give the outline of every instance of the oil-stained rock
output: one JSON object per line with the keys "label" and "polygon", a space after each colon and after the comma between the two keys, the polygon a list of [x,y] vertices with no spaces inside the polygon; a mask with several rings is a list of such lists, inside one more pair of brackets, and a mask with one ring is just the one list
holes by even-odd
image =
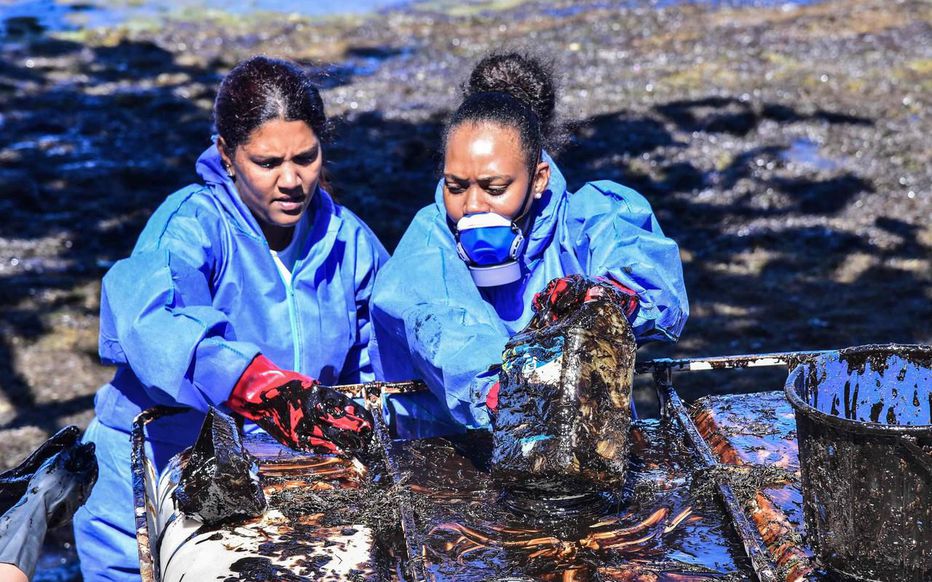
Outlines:
{"label": "oil-stained rock", "polygon": [[[522,332],[512,338],[504,351],[498,411],[494,423],[491,469],[496,480],[507,487],[557,492],[568,491],[604,490],[622,485],[625,476],[631,419],[630,403],[636,348],[635,338],[623,311],[624,297],[605,291],[595,300],[574,302],[558,314],[545,307]],[[582,286],[590,285],[593,281],[580,278],[576,283]]]}
{"label": "oil-stained rock", "polygon": [[268,507],[258,476],[258,465],[245,449],[236,425],[232,418],[212,407],[206,417],[197,441],[191,451],[190,459],[182,471],[179,484],[173,495],[180,511],[209,525],[238,520],[261,515]]}

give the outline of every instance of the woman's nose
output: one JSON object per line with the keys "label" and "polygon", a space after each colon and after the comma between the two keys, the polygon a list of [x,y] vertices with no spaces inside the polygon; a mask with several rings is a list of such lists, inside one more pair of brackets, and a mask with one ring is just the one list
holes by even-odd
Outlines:
{"label": "woman's nose", "polygon": [[278,184],[281,189],[294,189],[300,185],[300,177],[293,164],[287,162],[282,164]]}
{"label": "woman's nose", "polygon": [[489,206],[485,198],[483,190],[477,185],[471,185],[466,193],[464,210],[464,214],[473,214],[487,212],[489,211]]}

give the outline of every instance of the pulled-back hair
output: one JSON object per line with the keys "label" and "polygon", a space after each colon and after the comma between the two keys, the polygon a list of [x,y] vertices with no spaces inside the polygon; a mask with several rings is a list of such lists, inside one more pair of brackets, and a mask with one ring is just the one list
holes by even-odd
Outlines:
{"label": "pulled-back hair", "polygon": [[230,154],[240,145],[246,142],[253,131],[268,121],[276,119],[287,121],[305,121],[321,142],[327,136],[329,128],[320,93],[308,74],[297,64],[290,61],[260,55],[249,58],[235,66],[222,81],[214,104],[213,113],[216,132],[222,137]]}
{"label": "pulled-back hair", "polygon": [[554,154],[562,145],[562,136],[555,129],[556,92],[551,65],[532,56],[515,52],[491,54],[482,59],[474,68],[463,88],[464,100],[451,118],[444,133],[444,144],[455,128],[466,123],[490,122],[517,130],[528,167],[532,174],[543,148]]}

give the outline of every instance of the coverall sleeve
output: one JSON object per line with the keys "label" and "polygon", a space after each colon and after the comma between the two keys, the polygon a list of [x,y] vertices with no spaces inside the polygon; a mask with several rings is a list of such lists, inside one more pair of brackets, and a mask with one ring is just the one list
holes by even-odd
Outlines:
{"label": "coverall sleeve", "polygon": [[635,291],[639,299],[639,309],[632,327],[639,344],[655,340],[676,342],[685,324],[689,310],[678,246],[673,240],[665,236],[647,200],[635,191],[610,181],[589,182],[570,197],[567,219],[577,257],[589,276],[608,276]]}
{"label": "coverall sleeve", "polygon": [[260,351],[255,344],[237,340],[234,328],[226,314],[212,305],[211,277],[219,262],[216,256],[220,242],[212,238],[196,215],[176,212],[165,218],[170,209],[160,208],[150,221],[130,257],[117,262],[105,276],[102,283],[100,353],[103,363],[129,365],[154,401],[167,403],[176,403],[204,411],[225,401],[241,373]]}
{"label": "coverall sleeve", "polygon": [[507,330],[490,306],[483,301],[466,268],[450,245],[424,232],[432,226],[417,218],[405,238],[416,238],[417,244],[407,245],[405,239],[378,279],[373,304],[373,315],[378,343],[378,371],[388,380],[422,379],[457,422],[469,427],[486,426],[490,421],[484,398],[498,376],[493,366],[500,364],[502,352],[509,337]]}
{"label": "coverall sleeve", "polygon": [[339,382],[345,384],[371,382],[376,379],[373,369],[371,355],[375,350],[370,305],[376,274],[388,259],[388,254],[375,235],[359,221],[359,228],[356,232],[354,285],[355,291],[355,309],[357,318],[355,343],[348,353],[342,369]]}

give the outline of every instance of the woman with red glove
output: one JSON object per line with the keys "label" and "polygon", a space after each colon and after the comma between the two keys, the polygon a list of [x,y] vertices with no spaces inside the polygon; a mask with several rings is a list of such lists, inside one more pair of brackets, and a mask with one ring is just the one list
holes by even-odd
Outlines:
{"label": "woman with red glove", "polygon": [[[677,244],[664,235],[646,199],[635,191],[610,181],[590,182],[575,193],[568,193],[565,180],[548,152],[555,152],[559,140],[554,139],[555,88],[550,70],[532,57],[512,53],[489,55],[476,66],[465,86],[464,100],[450,120],[444,136],[443,175],[436,188],[435,202],[418,213],[377,280],[371,307],[378,349],[375,363],[377,376],[387,381],[422,377],[431,389],[430,395],[400,395],[385,402],[390,422],[402,437],[422,437],[488,426],[496,400],[497,367],[506,341],[526,325],[544,302],[559,305],[585,299],[586,293],[620,292],[638,342],[677,340],[689,313]],[[565,297],[568,291],[586,287],[559,280],[570,275],[591,277],[593,284],[578,297]]]}
{"label": "woman with red glove", "polygon": [[158,470],[176,453],[193,443],[209,406],[224,407],[249,419],[287,446],[327,453],[348,452],[365,443],[373,424],[365,409],[325,386],[374,380],[368,352],[371,337],[368,306],[374,276],[388,256],[374,235],[354,214],[334,202],[321,183],[328,124],[319,92],[306,73],[294,63],[258,56],[237,65],[221,83],[213,110],[218,138],[199,158],[196,168],[202,180],[169,196],[150,218],[130,257],[115,263],[102,284],[100,351],[103,361],[116,366],[115,377],[96,394],[94,418],[84,439],[96,442],[101,476],[87,503],[75,516],[75,534],[85,580],[139,580],[131,485],[129,432],[135,415],[156,404],[187,407],[189,411],[149,425],[147,446]]}

